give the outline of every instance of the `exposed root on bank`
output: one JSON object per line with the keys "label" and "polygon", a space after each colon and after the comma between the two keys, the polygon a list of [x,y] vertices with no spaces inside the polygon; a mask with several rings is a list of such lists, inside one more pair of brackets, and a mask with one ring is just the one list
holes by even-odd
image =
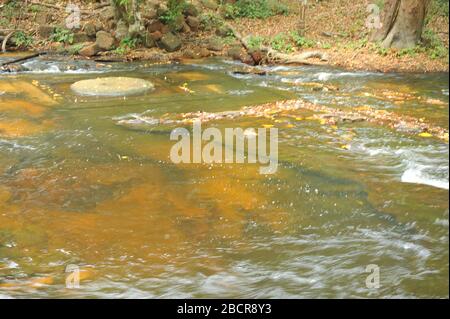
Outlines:
{"label": "exposed root on bank", "polygon": [[[310,61],[307,59],[316,58],[323,62],[327,62],[329,58],[326,53],[319,51],[313,51],[305,52],[298,54],[287,54],[281,53],[271,48],[266,46],[262,46],[259,50],[265,54],[265,56],[263,59],[264,62],[270,64],[276,63],[283,64],[292,64],[315,65],[323,65],[323,63],[319,63]],[[249,54],[252,50],[252,49],[249,45],[247,40],[232,26],[230,24],[226,24],[227,28],[231,30],[236,39],[238,40]],[[262,62],[256,59],[251,53],[252,58],[256,64],[260,64]]]}
{"label": "exposed root on bank", "polygon": [[270,63],[289,64],[303,64],[307,65],[318,64],[307,60],[313,58],[317,58],[324,62],[328,61],[328,57],[325,53],[318,51],[313,51],[305,52],[298,54],[284,54],[269,48],[268,47],[267,55],[267,59]]}
{"label": "exposed root on bank", "polygon": [[278,116],[297,118],[299,114],[291,114],[288,112],[302,109],[312,111],[318,113],[311,117],[318,120],[324,125],[335,125],[345,123],[366,122],[389,127],[397,131],[402,132],[417,134],[427,137],[435,137],[443,141],[448,142],[449,137],[447,129],[427,123],[424,120],[383,110],[378,110],[368,106],[345,109],[340,109],[318,105],[301,100],[288,100],[270,103],[254,106],[248,106],[235,111],[228,111],[212,113],[210,112],[194,112],[179,114],[178,115],[168,114],[158,119],[153,117],[134,115],[130,117],[117,119],[117,124],[126,126],[135,125],[157,126],[160,125],[184,125],[196,121],[207,122],[221,120],[231,120],[243,117],[247,117],[266,118],[273,119]]}
{"label": "exposed root on bank", "polygon": [[7,52],[6,51],[6,45],[8,41],[12,36],[14,33],[14,31],[9,33],[4,37],[1,48],[3,53]]}

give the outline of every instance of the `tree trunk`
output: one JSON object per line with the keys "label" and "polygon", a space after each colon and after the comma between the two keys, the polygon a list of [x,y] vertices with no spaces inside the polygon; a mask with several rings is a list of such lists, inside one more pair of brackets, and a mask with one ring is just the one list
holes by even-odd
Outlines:
{"label": "tree trunk", "polygon": [[371,41],[380,41],[383,48],[399,48],[397,49],[411,48],[415,47],[419,42],[421,38],[423,28],[428,5],[431,0],[386,0],[381,19],[382,24],[380,29],[375,30],[371,37]]}

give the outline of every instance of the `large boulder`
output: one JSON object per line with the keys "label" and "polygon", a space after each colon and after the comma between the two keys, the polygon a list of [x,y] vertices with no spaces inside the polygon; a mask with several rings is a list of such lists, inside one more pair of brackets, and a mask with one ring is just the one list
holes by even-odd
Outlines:
{"label": "large boulder", "polygon": [[99,78],[79,81],[71,85],[71,89],[78,95],[93,96],[126,96],[130,95],[141,94],[154,89],[154,85],[150,82],[143,79],[124,77],[106,77],[104,78]]}
{"label": "large boulder", "polygon": [[235,60],[240,60],[243,53],[242,46],[238,45],[235,45],[229,48],[227,53],[229,57],[233,58]]}
{"label": "large boulder", "polygon": [[180,49],[182,45],[180,38],[172,33],[167,33],[162,36],[162,37],[160,41],[161,47],[167,51],[172,52],[176,51]]}
{"label": "large boulder", "polygon": [[95,43],[93,43],[84,47],[80,50],[78,54],[82,56],[89,57],[96,55],[100,50],[99,49]]}
{"label": "large boulder", "polygon": [[153,39],[152,35],[149,33],[145,34],[145,35],[143,39],[143,43],[146,48],[151,48],[156,47],[156,43],[155,39]]}
{"label": "large boulder", "polygon": [[224,47],[224,45],[221,39],[219,38],[213,37],[209,39],[207,45],[207,49],[211,50],[212,51],[222,51]]}
{"label": "large boulder", "polygon": [[112,49],[114,45],[115,40],[113,36],[109,33],[105,31],[98,31],[96,35],[96,44],[99,49],[107,51]]}
{"label": "large boulder", "polygon": [[182,15],[178,15],[176,19],[175,19],[171,25],[171,27],[172,31],[176,31],[177,32],[182,30],[185,23],[184,16]]}
{"label": "large boulder", "polygon": [[184,51],[184,57],[191,59],[198,59],[207,57],[211,56],[211,52],[208,49],[200,47],[199,48],[198,46],[191,49],[188,49]]}
{"label": "large boulder", "polygon": [[200,24],[200,20],[197,18],[192,16],[188,16],[186,19],[187,26],[188,25],[191,29],[193,31],[197,31],[199,28]]}
{"label": "large boulder", "polygon": [[83,31],[90,37],[95,37],[97,31],[98,31],[95,24],[91,22],[87,22],[83,27]]}
{"label": "large boulder", "polygon": [[138,22],[135,23],[130,25],[128,29],[128,36],[132,38],[135,38],[139,36],[141,31],[145,30],[144,29]]}
{"label": "large boulder", "polygon": [[159,41],[162,37],[163,35],[160,31],[157,31],[149,33],[150,37],[155,41]]}
{"label": "large boulder", "polygon": [[230,29],[231,28],[225,25],[223,25],[218,27],[217,28],[215,34],[221,37],[225,37],[229,36],[233,34],[233,31]]}
{"label": "large boulder", "polygon": [[184,22],[183,25],[182,30],[180,30],[184,33],[188,33],[192,31],[188,24]]}
{"label": "large boulder", "polygon": [[191,3],[187,3],[184,8],[183,10],[183,14],[186,16],[190,16],[197,17],[199,15],[199,11],[201,11],[195,5]]}
{"label": "large boulder", "polygon": [[156,20],[147,25],[147,29],[150,33],[158,31],[162,31],[163,27],[164,29],[164,24],[161,22],[157,20]]}
{"label": "large boulder", "polygon": [[100,18],[105,21],[112,20],[115,18],[115,11],[113,7],[111,6],[106,6],[100,13]]}
{"label": "large boulder", "polygon": [[126,23],[122,20],[120,20],[117,24],[116,28],[114,32],[114,35],[117,40],[120,41],[127,37],[128,36],[129,28]]}

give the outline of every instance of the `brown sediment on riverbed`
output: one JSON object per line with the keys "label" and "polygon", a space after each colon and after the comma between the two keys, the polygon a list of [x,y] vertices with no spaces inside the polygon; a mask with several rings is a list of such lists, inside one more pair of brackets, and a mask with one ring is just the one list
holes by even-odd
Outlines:
{"label": "brown sediment on riverbed", "polygon": [[253,106],[247,106],[235,111],[229,111],[212,113],[208,112],[197,112],[185,113],[175,116],[168,114],[158,119],[150,117],[135,117],[131,119],[122,119],[117,122],[120,125],[132,125],[136,124],[153,125],[162,125],[185,124],[200,121],[203,123],[221,120],[231,120],[243,117],[252,117],[267,118],[276,122],[276,117],[291,118],[298,120],[303,120],[303,118],[299,118],[298,114],[292,114],[292,111],[305,110],[311,111],[317,113],[307,119],[317,120],[323,125],[334,125],[359,122],[366,122],[389,127],[397,131],[401,132],[417,134],[422,137],[434,137],[443,141],[448,142],[449,137],[447,129],[427,123],[422,119],[418,119],[410,116],[398,114],[384,110],[379,110],[369,106],[365,106],[345,109],[336,108],[314,104],[303,100],[285,100],[273,103],[269,103]]}

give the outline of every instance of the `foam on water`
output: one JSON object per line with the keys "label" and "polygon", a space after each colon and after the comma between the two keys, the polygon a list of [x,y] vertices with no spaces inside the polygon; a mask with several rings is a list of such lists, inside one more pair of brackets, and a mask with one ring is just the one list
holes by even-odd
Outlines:
{"label": "foam on water", "polygon": [[366,161],[381,169],[388,169],[393,177],[404,183],[421,184],[443,189],[449,189],[449,172],[448,174],[449,165],[448,156],[442,156],[448,153],[448,145],[431,144],[429,145],[424,144],[415,146],[405,145],[388,145],[395,140],[394,136],[389,137],[380,145],[370,138],[366,137],[359,141],[355,140],[351,148],[354,152],[363,155]]}
{"label": "foam on water", "polygon": [[239,96],[246,95],[250,94],[254,92],[253,90],[231,90],[227,92],[231,95],[234,95]]}
{"label": "foam on water", "polygon": [[439,219],[439,218],[435,220],[434,224],[437,225],[443,226],[445,227],[449,227],[449,220],[447,219]]}
{"label": "foam on water", "polygon": [[422,184],[431,186],[444,189],[449,189],[449,180],[439,179],[434,178],[425,172],[429,167],[422,165],[412,164],[403,174],[401,177],[401,181],[405,183]]}
{"label": "foam on water", "polygon": [[6,140],[0,139],[0,147],[2,146],[6,146],[6,148],[10,151],[14,150],[15,149],[23,149],[34,150],[37,148],[27,145],[18,144],[17,142],[13,141]]}
{"label": "foam on water", "polygon": [[57,63],[48,64],[37,61],[30,61],[22,64],[23,66],[30,70],[23,73],[52,74],[60,74],[58,73],[67,74],[88,74],[103,73],[107,71],[105,70],[91,69],[81,68],[65,70],[61,70],[61,65]]}
{"label": "foam on water", "polygon": [[379,75],[377,73],[369,72],[319,72],[314,75],[314,78],[320,81],[328,81],[332,79],[336,79],[344,77],[363,77]]}

